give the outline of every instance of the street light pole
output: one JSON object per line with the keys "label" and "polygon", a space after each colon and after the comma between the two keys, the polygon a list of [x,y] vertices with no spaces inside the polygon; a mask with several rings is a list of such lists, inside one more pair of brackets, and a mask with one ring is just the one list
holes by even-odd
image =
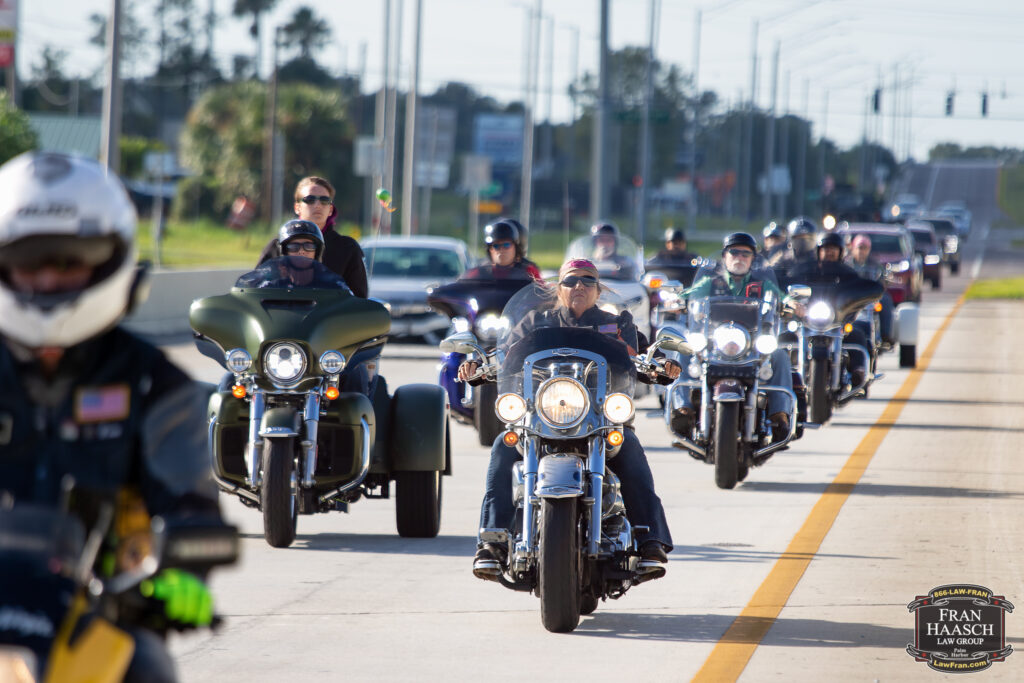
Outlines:
{"label": "street light pole", "polygon": [[405,143],[402,200],[402,234],[406,237],[412,236],[415,211],[415,196],[416,192],[415,167],[416,116],[420,70],[419,66],[420,58],[422,0],[415,0],[414,31],[414,42],[412,62],[412,77],[406,101]]}
{"label": "street light pole", "polygon": [[105,78],[106,84],[102,104],[102,127],[101,160],[108,170],[117,173],[119,169],[119,141],[121,129],[121,80],[119,70],[121,39],[120,31],[121,13],[121,0],[111,0],[111,7],[106,29],[106,53]]}
{"label": "street light pole", "polygon": [[699,70],[702,11],[698,7],[695,14],[694,51],[693,56],[693,76],[694,106],[693,117],[689,128],[690,146],[689,171],[691,186],[691,197],[688,206],[688,228],[691,235],[696,233],[696,219],[698,208],[699,196],[696,171],[697,171],[697,138],[699,127],[699,118],[701,103],[701,96],[698,82]]}
{"label": "street light pole", "polygon": [[653,77],[655,58],[655,34],[657,9],[657,0],[649,0],[649,37],[648,50],[645,71],[645,91],[640,136],[640,183],[637,204],[637,236],[641,250],[643,250],[646,236],[647,199],[647,190],[650,179],[650,112],[653,93]]}
{"label": "street light pole", "polygon": [[765,169],[764,173],[765,185],[762,200],[762,218],[769,221],[771,212],[771,193],[772,187],[771,178],[772,168],[774,164],[774,141],[779,58],[780,44],[777,40],[773,57],[772,86],[767,125],[767,133],[765,137]]}
{"label": "street light pole", "polygon": [[599,0],[600,18],[598,96],[592,140],[590,215],[592,223],[602,220],[606,212],[607,204],[605,195],[607,171],[606,166],[607,113],[608,103],[608,53],[609,31],[609,0]]}

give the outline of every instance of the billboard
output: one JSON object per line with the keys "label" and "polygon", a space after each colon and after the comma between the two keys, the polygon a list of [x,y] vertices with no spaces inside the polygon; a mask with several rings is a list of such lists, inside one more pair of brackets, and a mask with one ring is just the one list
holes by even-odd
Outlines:
{"label": "billboard", "polygon": [[488,113],[477,115],[474,120],[473,141],[473,153],[490,159],[495,166],[520,166],[522,162],[523,138],[523,117],[519,114],[503,114]]}
{"label": "billboard", "polygon": [[0,68],[10,67],[14,62],[14,52],[16,39],[17,21],[17,0],[0,0]]}

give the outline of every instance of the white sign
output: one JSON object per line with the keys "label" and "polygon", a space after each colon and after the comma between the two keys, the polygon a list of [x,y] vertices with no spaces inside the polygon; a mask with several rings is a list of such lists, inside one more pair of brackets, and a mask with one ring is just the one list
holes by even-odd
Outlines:
{"label": "white sign", "polygon": [[487,157],[496,165],[520,166],[522,162],[523,136],[523,116],[518,114],[505,114],[488,113],[477,114],[474,120],[474,154]]}
{"label": "white sign", "polygon": [[384,148],[379,144],[374,136],[358,136],[355,141],[354,158],[354,174],[361,177],[381,175],[383,171]]}
{"label": "white sign", "polygon": [[449,182],[449,173],[450,165],[444,162],[415,161],[415,184],[419,187],[430,187],[436,189],[442,189],[447,187]]}
{"label": "white sign", "polygon": [[480,191],[489,186],[492,181],[492,168],[491,159],[485,156],[471,155],[464,155],[463,162],[462,184],[467,190],[474,191]]}
{"label": "white sign", "polygon": [[10,67],[14,61],[14,52],[16,40],[17,22],[17,0],[0,0],[0,68]]}

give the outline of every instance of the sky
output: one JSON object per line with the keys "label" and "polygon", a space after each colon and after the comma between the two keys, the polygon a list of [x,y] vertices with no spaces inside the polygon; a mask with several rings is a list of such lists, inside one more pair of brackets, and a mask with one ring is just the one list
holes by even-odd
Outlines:
{"label": "sky", "polygon": [[[846,148],[865,136],[894,150],[899,158],[925,159],[934,143],[953,142],[966,146],[1024,147],[1024,71],[1017,67],[1024,28],[1024,4],[1013,0],[769,0],[659,0],[654,52],[662,62],[675,64],[687,74],[696,71],[699,88],[716,92],[724,106],[750,100],[756,27],[756,105],[770,109],[774,53],[779,53],[775,106],[778,113],[790,112],[812,120],[814,137],[824,135]],[[501,101],[521,100],[524,89],[526,17],[538,0],[422,0],[420,92],[427,95],[447,81],[460,81]],[[542,0],[543,25],[536,120],[568,121],[572,107],[566,89],[575,74],[597,71],[599,22],[599,0]],[[378,89],[383,77],[383,0],[282,0],[264,20],[264,75],[270,70],[269,27],[285,24],[298,7],[309,6],[332,26],[332,41],[315,57],[332,72],[364,73],[366,91]],[[102,52],[88,43],[91,13],[109,13],[110,0],[19,0],[19,74],[25,78],[46,44],[68,51],[67,72],[86,77],[100,72]],[[214,54],[227,74],[233,54],[255,54],[247,20],[231,17],[232,0],[194,0],[198,15],[206,13],[211,3],[219,19],[214,32]],[[648,44],[650,0],[610,0],[610,43],[613,49]],[[393,14],[403,5],[400,78],[404,90],[410,78],[415,0],[392,0]],[[154,0],[122,0],[136,3],[140,20],[151,17]],[[871,92],[881,87],[880,114],[868,114]],[[124,73],[149,73],[152,63],[124,64]],[[948,92],[954,92],[954,116],[944,116]],[[980,116],[981,93],[988,92],[989,117]],[[694,60],[698,10],[700,14],[699,60]]]}

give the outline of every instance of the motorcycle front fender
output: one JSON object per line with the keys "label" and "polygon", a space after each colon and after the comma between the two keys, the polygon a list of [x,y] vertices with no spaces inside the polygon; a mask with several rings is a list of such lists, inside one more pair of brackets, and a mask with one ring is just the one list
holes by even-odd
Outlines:
{"label": "motorcycle front fender", "polygon": [[301,417],[300,411],[292,407],[274,407],[266,410],[261,421],[259,431],[260,437],[269,438],[294,437],[299,435],[299,425]]}
{"label": "motorcycle front fender", "polygon": [[712,396],[714,402],[740,402],[745,400],[746,391],[743,383],[738,380],[732,379],[723,379],[715,382],[713,389]]}
{"label": "motorcycle front fender", "polygon": [[536,496],[543,498],[566,498],[582,496],[584,489],[584,468],[582,459],[578,456],[570,454],[555,454],[545,456],[540,460],[536,487]]}

